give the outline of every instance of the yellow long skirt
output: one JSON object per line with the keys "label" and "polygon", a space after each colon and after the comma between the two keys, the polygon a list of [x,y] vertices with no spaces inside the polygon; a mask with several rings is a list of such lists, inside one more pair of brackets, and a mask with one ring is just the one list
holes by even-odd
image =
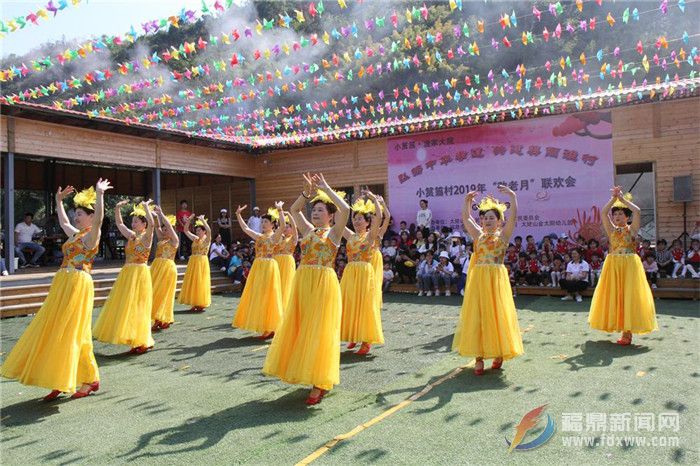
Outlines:
{"label": "yellow long skirt", "polygon": [[282,321],[271,344],[263,369],[264,374],[276,377],[288,383],[311,385],[327,390],[339,383],[340,341],[340,324],[342,304],[340,288],[335,271],[329,267],[301,265],[295,276],[289,302]]}
{"label": "yellow long skirt", "polygon": [[375,287],[374,291],[376,296],[376,305],[379,313],[381,314],[381,309],[383,305],[383,296],[382,292],[383,280],[383,255],[379,249],[375,249],[371,258],[371,262],[374,272]]}
{"label": "yellow long skirt", "polygon": [[256,258],[250,271],[232,323],[233,327],[260,333],[272,332],[276,330],[282,318],[283,307],[282,294],[280,288],[280,274],[277,261],[271,258]]}
{"label": "yellow long skirt", "polygon": [[106,343],[128,345],[132,347],[146,346],[150,347],[155,344],[151,334],[151,314],[153,293],[149,267],[144,264],[126,264],[121,270],[105,303],[93,329],[94,339]]}
{"label": "yellow long skirt", "polygon": [[374,279],[375,274],[371,263],[363,262],[349,262],[344,271],[340,284],[342,299],[342,310],[340,340],[347,342],[363,342],[373,344],[384,344],[380,310],[376,302],[376,295],[375,291],[376,283]]}
{"label": "yellow long skirt", "polygon": [[646,278],[640,258],[635,254],[610,254],[605,259],[601,274],[593,295],[588,321],[591,328],[608,332],[630,331],[635,334],[644,334],[658,329],[656,320],[654,299]]}
{"label": "yellow long skirt", "polygon": [[93,352],[91,326],[94,296],[93,280],[87,272],[61,269],[54,276],[48,295],[40,309],[11,351],[0,369],[0,374],[5,377],[18,380],[22,384],[67,392],[71,392],[84,383],[90,383],[99,380],[99,373]]}
{"label": "yellow long skirt", "polygon": [[291,289],[296,271],[296,265],[293,255],[278,255],[274,257],[278,264],[280,275],[280,282],[282,297],[283,310],[285,309],[291,293]]}
{"label": "yellow long skirt", "polygon": [[210,306],[211,302],[211,284],[210,265],[207,256],[201,255],[192,255],[189,259],[184,278],[182,288],[179,295],[179,303],[194,306],[205,308]]}
{"label": "yellow long skirt", "polygon": [[452,349],[462,355],[488,359],[495,358],[511,359],[524,353],[523,345],[509,279],[505,265],[474,265],[470,269],[459,321],[453,341]]}
{"label": "yellow long skirt", "polygon": [[166,323],[174,323],[174,304],[177,282],[177,268],[173,260],[162,258],[156,258],[151,265],[151,273],[153,296],[152,305],[151,320]]}

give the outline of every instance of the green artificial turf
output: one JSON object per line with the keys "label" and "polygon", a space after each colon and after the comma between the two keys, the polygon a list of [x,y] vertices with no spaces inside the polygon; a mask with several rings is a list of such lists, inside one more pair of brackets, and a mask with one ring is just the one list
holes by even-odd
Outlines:
{"label": "green artificial turf", "polygon": [[[96,343],[95,351],[102,378],[102,390],[87,399],[71,401],[66,397],[50,404],[39,401],[47,391],[5,380],[1,382],[1,460],[3,464],[135,463],[142,464],[291,464],[300,461],[335,437],[368,421],[469,361],[449,351],[461,303],[460,297],[423,297],[387,294],[383,314],[386,345],[375,347],[367,358],[343,351],[341,358],[341,384],[318,406],[309,408],[304,405],[308,387],[290,386],[263,376],[260,371],[267,351],[265,344],[230,326],[238,296],[214,296],[212,307],[203,314],[190,314],[178,306],[175,326],[155,335],[156,349],[142,356],[125,355],[127,348]],[[504,371],[489,371],[477,378],[468,367],[404,408],[328,451],[315,464],[463,464],[524,463],[697,464],[699,427],[698,302],[657,300],[659,332],[635,338],[635,346],[621,347],[611,343],[617,336],[589,330],[586,322],[589,300],[579,304],[546,297],[517,297],[516,301],[526,354],[504,364]],[[600,436],[600,432],[577,434],[561,430],[563,413],[610,413],[679,413],[679,432],[628,432],[623,435],[678,437],[678,447],[609,446],[575,447],[563,445],[565,434]],[[550,441],[534,451],[508,453],[505,440],[513,438],[515,426],[526,412],[545,403],[559,428]],[[4,358],[28,323],[29,317],[2,320],[2,350]]]}

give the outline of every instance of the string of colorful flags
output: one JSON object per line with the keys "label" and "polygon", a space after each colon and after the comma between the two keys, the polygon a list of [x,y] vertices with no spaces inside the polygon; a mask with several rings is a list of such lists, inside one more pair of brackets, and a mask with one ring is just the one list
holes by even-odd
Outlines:
{"label": "string of colorful flags", "polygon": [[[616,92],[616,96],[639,101],[649,99],[654,86],[683,87],[681,94],[694,93],[698,82],[698,32],[672,29],[651,39],[647,31],[632,27],[647,15],[683,15],[694,2],[664,0],[652,8],[647,1],[608,11],[601,0],[569,4],[533,2],[527,14],[513,10],[488,18],[471,15],[469,3],[450,0],[448,27],[429,23],[446,4],[417,4],[401,13],[393,9],[384,16],[341,18],[348,2],[338,1],[338,23],[326,27],[319,21],[327,9],[323,2],[309,2],[305,8],[279,14],[277,19],[259,18],[249,25],[210,36],[193,38],[130,61],[0,95],[2,105],[21,105],[35,101],[61,111],[78,110],[91,118],[117,119],[128,124],[152,126],[162,130],[182,130],[199,136],[217,138],[258,147],[328,141],[344,137],[373,137],[376,131],[410,129],[412,123],[434,117],[445,122],[467,114],[464,124],[473,124],[476,116],[490,111],[492,116],[518,118],[534,116],[528,105],[545,108],[548,103],[574,97],[568,111],[579,109],[596,93]],[[95,39],[55,56],[36,59],[0,71],[0,81],[16,85],[31,76],[35,80],[48,70],[94,53],[136,43],[140,37],[199,21],[204,15],[224,19],[234,2],[217,0],[213,5],[203,0],[200,12],[183,9],[179,15],[142,23],[140,32],[133,28],[125,35]],[[602,26],[625,36],[625,41],[574,55],[557,51],[552,57],[551,46],[565,40],[592,41]],[[522,61],[516,66],[480,68],[486,57],[491,60],[522,46]],[[321,30],[274,43],[276,29],[291,30],[314,21]],[[381,85],[399,72],[404,79],[411,71],[427,78],[402,87]],[[541,46],[547,51],[536,64],[527,61],[530,48]],[[629,32],[639,36],[634,47],[628,47]],[[253,44],[266,37],[269,46],[256,48]],[[322,88],[330,96],[320,99],[314,98]],[[119,75],[119,86],[107,83]],[[314,59],[305,58],[315,46]],[[364,5],[357,0],[354,13]],[[420,23],[419,32],[409,26]]]}

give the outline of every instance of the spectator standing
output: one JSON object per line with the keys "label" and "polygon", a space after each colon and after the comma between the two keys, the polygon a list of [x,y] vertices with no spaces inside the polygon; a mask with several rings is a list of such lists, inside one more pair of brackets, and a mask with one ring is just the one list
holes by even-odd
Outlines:
{"label": "spectator standing", "polygon": [[658,270],[658,265],[652,254],[645,256],[642,266],[643,265],[648,282],[652,289],[656,289],[657,287]]}
{"label": "spectator standing", "polygon": [[416,224],[418,230],[422,231],[424,237],[427,237],[430,233],[430,229],[432,221],[432,213],[430,209],[428,209],[428,201],[424,199],[419,201],[420,209],[417,213],[416,218]]}
{"label": "spectator standing", "polygon": [[180,200],[180,208],[176,215],[176,228],[179,238],[179,258],[182,260],[189,256],[191,249],[191,241],[186,234],[185,229],[188,224],[188,219],[192,216],[192,212],[188,208],[188,204],[186,200]]}
{"label": "spectator standing", "polygon": [[253,208],[253,212],[251,216],[247,221],[247,224],[249,228],[259,234],[262,233],[262,225],[261,223],[262,219],[260,213],[260,209],[257,205]]}
{"label": "spectator standing", "polygon": [[660,277],[666,277],[671,275],[673,271],[673,258],[670,250],[667,249],[667,241],[664,239],[660,239],[656,245],[656,259],[659,270]]}
{"label": "spectator standing", "polygon": [[231,220],[229,215],[227,209],[223,208],[220,211],[220,215],[217,221],[218,228],[218,232],[221,236],[221,242],[228,248],[231,243]]}

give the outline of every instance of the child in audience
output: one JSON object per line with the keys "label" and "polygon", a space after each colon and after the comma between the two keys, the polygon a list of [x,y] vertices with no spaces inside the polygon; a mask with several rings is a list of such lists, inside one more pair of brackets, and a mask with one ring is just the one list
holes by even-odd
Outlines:
{"label": "child in audience", "polygon": [[658,266],[652,254],[650,254],[644,257],[643,265],[646,275],[648,281],[652,289],[657,289]]}

